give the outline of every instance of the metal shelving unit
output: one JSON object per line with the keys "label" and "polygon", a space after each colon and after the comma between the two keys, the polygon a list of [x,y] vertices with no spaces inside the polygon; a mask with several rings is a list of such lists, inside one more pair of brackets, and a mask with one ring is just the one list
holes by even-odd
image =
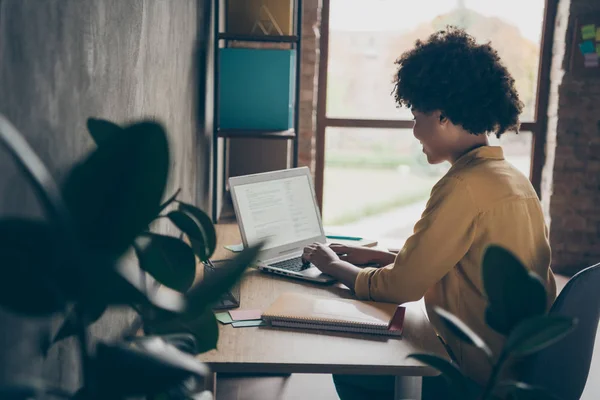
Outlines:
{"label": "metal shelving unit", "polygon": [[[219,137],[225,141],[237,138],[251,138],[275,140],[293,140],[292,166],[297,168],[298,162],[299,103],[300,99],[301,57],[302,0],[294,0],[294,29],[295,35],[280,36],[268,35],[255,35],[233,34],[221,31],[222,25],[221,0],[213,0],[213,25],[214,89],[214,103],[212,149],[212,178],[211,182],[212,196],[212,215],[213,223],[218,223],[219,209],[222,205],[218,203],[218,191],[226,192],[225,182],[227,178],[224,172],[220,186],[218,168],[220,162],[223,166],[223,171],[227,170],[227,143],[225,142],[223,148],[223,153],[219,155]],[[232,41],[251,43],[278,43],[289,44],[290,48],[296,49],[296,59],[294,105],[294,116],[293,129],[281,131],[233,130],[221,130],[218,125],[219,119],[219,48],[226,47]]]}

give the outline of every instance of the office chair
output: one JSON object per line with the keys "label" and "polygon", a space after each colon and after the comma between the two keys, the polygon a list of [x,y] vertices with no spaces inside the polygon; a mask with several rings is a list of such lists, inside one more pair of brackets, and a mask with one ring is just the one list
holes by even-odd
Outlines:
{"label": "office chair", "polygon": [[550,314],[576,318],[578,323],[573,331],[563,339],[534,355],[525,362],[523,372],[523,380],[528,383],[543,387],[563,400],[575,400],[579,399],[585,387],[589,372],[600,315],[600,263],[582,270],[570,279],[553,304],[550,310]]}

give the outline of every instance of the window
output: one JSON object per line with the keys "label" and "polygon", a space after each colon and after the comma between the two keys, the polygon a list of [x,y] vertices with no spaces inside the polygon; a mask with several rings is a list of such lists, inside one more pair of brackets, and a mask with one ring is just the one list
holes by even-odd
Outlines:
{"label": "window", "polygon": [[[532,122],[534,117],[544,4],[544,0],[509,0],[505,1],[489,0],[425,0],[410,2],[394,0],[330,0],[328,77],[327,94],[327,118],[409,119],[409,111],[399,112],[391,98],[391,84],[395,68],[394,62],[401,53],[412,47],[417,39],[425,39],[432,33],[449,25],[455,25],[465,29],[480,42],[491,42],[515,79],[517,88],[525,107],[522,122]],[[365,37],[366,49],[358,49],[350,44],[353,37]],[[376,55],[368,49],[375,47],[378,43]]]}
{"label": "window", "polygon": [[412,115],[408,109],[397,109],[393,96],[394,62],[402,52],[412,47],[417,39],[425,39],[432,33],[449,25],[461,26],[481,42],[491,42],[515,79],[518,92],[525,106],[521,119],[523,125],[519,136],[509,131],[498,140],[490,134],[490,143],[503,146],[506,158],[528,177],[531,169],[534,141],[541,125],[535,115],[541,101],[536,96],[547,96],[547,91],[539,90],[540,63],[543,44],[542,37],[546,9],[545,0],[455,0],[423,0],[411,3],[395,0],[324,0],[322,35],[328,46],[322,44],[321,62],[326,70],[326,79],[319,79],[326,89],[320,88],[318,113],[316,191],[322,206],[323,219],[326,229],[366,235],[399,245],[411,234],[414,224],[421,215],[433,184],[446,172],[450,165],[429,166],[417,142],[412,135]]}

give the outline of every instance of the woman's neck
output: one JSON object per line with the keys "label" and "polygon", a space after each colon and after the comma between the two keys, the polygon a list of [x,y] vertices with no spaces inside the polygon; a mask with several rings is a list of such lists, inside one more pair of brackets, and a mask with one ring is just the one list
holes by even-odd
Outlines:
{"label": "woman's neck", "polygon": [[449,161],[452,165],[459,159],[466,154],[475,149],[481,147],[489,145],[489,141],[487,135],[483,134],[481,135],[470,135],[465,142],[460,144],[456,150],[452,154]]}

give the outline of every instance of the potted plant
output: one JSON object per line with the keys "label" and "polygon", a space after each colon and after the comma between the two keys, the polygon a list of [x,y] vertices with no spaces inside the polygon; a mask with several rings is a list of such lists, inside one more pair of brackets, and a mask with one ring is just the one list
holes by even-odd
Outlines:
{"label": "potted plant", "polygon": [[[22,379],[11,387],[0,388],[3,398],[27,398],[48,392],[67,398],[90,399],[124,399],[134,396],[173,398],[194,398],[196,388],[189,386],[191,377],[200,382],[209,370],[192,356],[216,347],[218,327],[210,306],[221,294],[232,286],[256,256],[260,245],[246,250],[206,279],[194,284],[196,273],[196,257],[203,261],[212,255],[216,245],[215,229],[209,217],[195,206],[177,200],[177,194],[162,202],[169,172],[169,148],[166,132],[160,123],[148,119],[121,127],[108,121],[88,119],[88,129],[98,146],[72,167],[62,185],[58,186],[45,166],[14,127],[0,114],[0,140],[33,187],[46,215],[47,219],[0,218],[0,256],[2,260],[3,277],[0,281],[0,306],[25,317],[46,316],[64,312],[66,318],[54,341],[74,335],[79,343],[84,385],[77,393],[67,393],[33,377]],[[90,344],[87,327],[111,307],[129,307],[142,316],[143,327],[148,336],[107,343]],[[151,232],[150,226],[158,218],[167,218],[183,232],[179,238]],[[127,253],[132,250],[139,261],[133,264]]]}
{"label": "potted plant", "polygon": [[457,317],[449,312],[440,308],[435,308],[434,312],[443,322],[448,330],[463,342],[476,347],[485,354],[492,365],[492,371],[488,381],[480,393],[473,393],[469,388],[468,380],[455,363],[432,354],[414,354],[410,356],[440,371],[446,380],[452,393],[453,399],[469,400],[524,399],[559,399],[543,388],[516,381],[500,381],[500,375],[509,362],[517,362],[559,341],[571,332],[577,324],[575,319],[562,316],[547,314],[547,294],[544,283],[537,275],[530,271],[509,251],[499,246],[491,245],[486,249],[482,264],[484,289],[488,300],[485,316],[487,325],[507,338],[500,354],[495,357],[488,345],[476,333]]}

